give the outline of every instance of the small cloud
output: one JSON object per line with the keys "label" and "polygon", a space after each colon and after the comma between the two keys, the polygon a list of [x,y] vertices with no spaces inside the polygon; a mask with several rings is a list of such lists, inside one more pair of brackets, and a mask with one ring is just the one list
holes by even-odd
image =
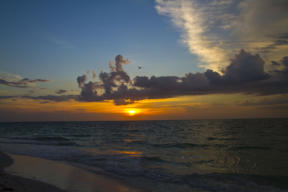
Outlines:
{"label": "small cloud", "polygon": [[31,96],[25,95],[27,96],[0,96],[0,100],[3,99],[3,100],[8,99],[20,99],[18,98],[26,99],[39,100],[40,102],[40,103],[57,102],[62,102],[72,100],[78,100],[79,96],[77,95],[51,95],[35,96]]}
{"label": "small cloud", "polygon": [[64,89],[60,89],[55,92],[57,94],[63,94],[68,92],[68,91]]}
{"label": "small cloud", "polygon": [[52,41],[51,42],[60,48],[74,48],[75,47],[71,42],[59,39],[54,38],[50,40]]}
{"label": "small cloud", "polygon": [[72,100],[77,100],[79,96],[75,95],[46,95],[42,96],[22,96],[19,98],[24,98],[28,99],[39,100],[56,102],[60,102]]}
{"label": "small cloud", "polygon": [[80,88],[83,87],[83,86],[86,81],[88,77],[88,74],[83,74],[85,75],[79,76],[77,77],[77,81],[78,85]]}
{"label": "small cloud", "polygon": [[0,73],[0,84],[13,87],[24,88],[30,88],[34,86],[35,86],[36,83],[41,82],[49,82],[49,80],[43,79],[36,79],[22,78],[21,76],[13,74],[6,73],[4,72]]}
{"label": "small cloud", "polygon": [[40,104],[49,104],[51,102],[49,101],[41,101]]}

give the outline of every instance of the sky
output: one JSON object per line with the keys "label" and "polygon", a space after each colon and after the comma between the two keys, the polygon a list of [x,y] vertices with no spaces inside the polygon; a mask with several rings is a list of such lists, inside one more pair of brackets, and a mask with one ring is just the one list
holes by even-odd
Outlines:
{"label": "sky", "polygon": [[0,7],[0,121],[82,121],[184,119],[277,118],[288,117],[288,0],[122,0],[85,1],[73,0],[26,0],[2,0]]}

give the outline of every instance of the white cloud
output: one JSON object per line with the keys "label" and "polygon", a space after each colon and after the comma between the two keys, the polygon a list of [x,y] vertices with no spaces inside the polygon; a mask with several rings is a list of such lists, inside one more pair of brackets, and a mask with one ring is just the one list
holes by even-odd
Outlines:
{"label": "white cloud", "polygon": [[5,72],[1,72],[0,70],[0,79],[7,80],[5,81],[10,81],[14,82],[19,81],[22,79],[24,79],[19,75],[13,74]]}
{"label": "white cloud", "polygon": [[181,0],[177,1],[173,0],[156,0],[157,4],[156,7],[157,11],[161,14],[168,15],[171,19],[173,23],[182,31],[182,39],[185,44],[189,48],[190,52],[199,56],[199,58],[202,62],[202,67],[212,69],[218,71],[222,67],[228,64],[227,53],[218,45],[221,42],[211,42],[211,39],[213,39],[213,36],[207,34],[210,30],[208,23],[210,18],[206,16],[202,13],[205,13],[204,9],[195,1],[191,1]]}
{"label": "white cloud", "polygon": [[173,24],[181,30],[181,38],[183,42],[188,48],[191,53],[197,55],[201,61],[200,66],[207,69],[208,68],[218,71],[229,64],[231,56],[235,55],[241,48],[253,53],[260,53],[268,64],[273,60],[277,60],[287,55],[288,45],[285,41],[281,43],[277,43],[278,40],[288,40],[288,0],[213,0],[209,1],[203,0],[156,0],[156,10],[160,14],[169,16]]}

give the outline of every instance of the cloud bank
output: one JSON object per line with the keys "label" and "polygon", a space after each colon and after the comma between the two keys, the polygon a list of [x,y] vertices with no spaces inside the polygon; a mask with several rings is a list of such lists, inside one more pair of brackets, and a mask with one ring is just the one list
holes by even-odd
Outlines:
{"label": "cloud bank", "polygon": [[[33,96],[22,96],[21,98],[59,102],[70,100],[74,100],[90,102],[96,102],[113,100],[115,105],[124,105],[133,103],[136,101],[147,99],[158,99],[189,95],[197,95],[222,94],[238,93],[260,95],[265,95],[284,94],[288,93],[288,57],[283,57],[281,60],[270,63],[271,71],[265,71],[265,62],[260,55],[250,53],[244,50],[242,50],[232,58],[229,65],[220,73],[211,69],[207,69],[204,73],[187,73],[184,77],[172,76],[154,76],[150,77],[146,76],[137,76],[133,79],[123,70],[123,65],[128,64],[129,60],[124,58],[122,55],[117,55],[114,62],[109,62],[110,72],[100,72],[97,80],[97,74],[93,73],[91,79],[88,73],[81,75],[76,78],[78,85],[81,90],[80,95],[65,95],[66,91],[64,88],[55,92],[59,95]],[[5,96],[0,99],[16,98],[12,96]]]}
{"label": "cloud bank", "polygon": [[[99,73],[99,81],[87,81],[88,75],[79,76],[77,79],[78,84],[81,89],[81,94],[78,100],[85,101],[98,101],[113,100],[116,105],[130,104],[136,101],[146,99],[154,99],[165,98],[188,95],[201,95],[223,93],[240,93],[262,95],[266,95],[284,93],[288,93],[288,57],[285,57],[279,62],[274,61],[271,65],[276,66],[274,70],[266,73],[264,68],[265,62],[258,54],[255,55],[242,50],[232,58],[229,65],[220,73],[211,69],[209,69],[202,73],[187,73],[184,77],[170,76],[151,77],[143,76],[137,76],[132,80],[123,69],[122,65],[127,63],[121,55],[116,56],[115,61],[115,65],[110,64],[111,73],[103,72]],[[275,69],[281,66],[281,70]]]}

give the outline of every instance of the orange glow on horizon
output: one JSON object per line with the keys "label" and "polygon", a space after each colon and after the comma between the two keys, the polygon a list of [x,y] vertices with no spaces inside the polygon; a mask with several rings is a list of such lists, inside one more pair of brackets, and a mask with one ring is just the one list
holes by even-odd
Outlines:
{"label": "orange glow on horizon", "polygon": [[[195,96],[189,96],[160,99],[147,99],[135,102],[128,105],[115,105],[112,100],[100,102],[83,102],[72,100],[57,102],[42,100],[35,100],[27,98],[13,98],[1,99],[0,104],[1,110],[6,112],[2,116],[2,121],[71,121],[79,120],[82,121],[111,121],[115,120],[119,121],[144,120],[175,119],[189,119],[193,118],[198,119],[211,118],[230,118],[241,117],[245,118],[251,116],[256,118],[261,117],[277,117],[284,114],[284,110],[264,110],[253,106],[235,105],[232,103],[240,103],[247,99],[247,95],[235,94],[230,94],[228,95],[221,95]],[[283,98],[282,94],[277,96],[267,96],[266,99]]]}

